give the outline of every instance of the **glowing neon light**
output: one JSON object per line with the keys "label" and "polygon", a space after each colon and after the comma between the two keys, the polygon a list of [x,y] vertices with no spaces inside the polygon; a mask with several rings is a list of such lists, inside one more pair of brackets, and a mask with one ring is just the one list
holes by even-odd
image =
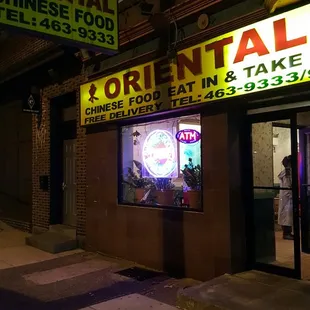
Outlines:
{"label": "glowing neon light", "polygon": [[197,130],[191,129],[185,129],[178,131],[176,135],[176,138],[179,142],[187,144],[192,144],[197,142],[201,139],[201,135]]}
{"label": "glowing neon light", "polygon": [[145,168],[150,175],[157,178],[171,177],[175,177],[177,174],[177,163],[176,146],[173,137],[169,131],[163,130],[153,130],[146,138],[143,147],[142,155]]}

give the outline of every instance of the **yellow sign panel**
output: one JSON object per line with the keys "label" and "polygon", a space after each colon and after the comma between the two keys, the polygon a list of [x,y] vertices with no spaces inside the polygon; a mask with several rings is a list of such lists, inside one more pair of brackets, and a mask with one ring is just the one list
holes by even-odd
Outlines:
{"label": "yellow sign panel", "polygon": [[302,7],[251,25],[189,48],[178,53],[177,61],[172,63],[165,59],[156,60],[88,83],[81,86],[81,125],[86,125],[131,117],[200,104],[295,84],[310,81],[310,4]]}
{"label": "yellow sign panel", "polygon": [[118,49],[118,21],[117,0],[0,0],[0,23],[10,26],[20,28],[26,30],[77,42],[88,47],[95,47],[104,49],[108,51],[116,52]]}
{"label": "yellow sign panel", "polygon": [[297,3],[301,1],[302,0],[266,0],[264,1],[266,8],[270,11],[268,12],[273,13],[276,9],[280,8]]}

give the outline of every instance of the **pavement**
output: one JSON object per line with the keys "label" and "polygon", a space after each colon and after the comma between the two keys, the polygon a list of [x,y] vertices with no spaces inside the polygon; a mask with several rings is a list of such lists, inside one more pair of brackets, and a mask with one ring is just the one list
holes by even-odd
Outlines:
{"label": "pavement", "polygon": [[26,245],[25,238],[28,234],[11,228],[0,221],[0,310],[145,310],[149,309],[168,310],[209,310],[213,309],[238,310],[247,309],[260,310],[264,309],[273,310],[301,310],[309,308],[310,300],[310,282],[281,277],[256,271],[250,271],[234,275],[225,275],[204,283],[188,279],[175,279],[159,272],[147,269],[132,262],[102,256],[96,253],[85,252],[79,249],[58,254],[50,254]]}
{"label": "pavement", "polygon": [[26,245],[25,238],[28,234],[11,228],[0,221],[0,310],[46,310],[63,310],[144,310],[148,309],[175,310],[176,306],[177,293],[180,289],[200,283],[188,279],[176,280],[162,273],[147,270],[143,267],[127,261],[110,258],[94,253],[85,252],[81,250],[70,251],[58,254],[50,254]]}
{"label": "pavement", "polygon": [[260,310],[266,309],[271,310],[300,310],[309,309],[310,299],[310,285],[309,281],[303,281],[261,272],[253,270],[233,275],[224,275],[196,286],[182,289],[178,292],[177,304],[180,309],[185,310]]}

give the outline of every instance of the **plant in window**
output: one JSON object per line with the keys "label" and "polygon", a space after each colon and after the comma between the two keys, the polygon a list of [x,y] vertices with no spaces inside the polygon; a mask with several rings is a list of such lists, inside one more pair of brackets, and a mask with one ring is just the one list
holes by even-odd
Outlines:
{"label": "plant in window", "polygon": [[136,201],[141,202],[146,201],[149,195],[151,189],[154,188],[154,183],[153,179],[149,178],[145,178],[142,176],[142,172],[143,166],[139,161],[133,160],[133,163],[136,168],[136,173],[132,168],[128,168],[128,172],[127,179],[125,182],[135,189],[135,197]]}
{"label": "plant in window", "polygon": [[188,164],[185,164],[184,168],[185,169],[181,170],[183,174],[183,178],[188,187],[193,190],[200,190],[201,184],[201,166],[199,165],[194,166],[192,159],[193,158],[189,158]]}
{"label": "plant in window", "polygon": [[183,179],[186,184],[189,188],[190,190],[186,192],[184,192],[184,203],[189,205],[191,208],[195,208],[195,209],[199,207],[200,200],[201,178],[201,167],[200,165],[196,165],[196,167],[193,163],[192,158],[189,158],[188,164],[186,164],[182,170],[181,170],[183,174]]}
{"label": "plant in window", "polygon": [[155,179],[155,198],[158,204],[163,205],[167,205],[167,206],[175,204],[174,203],[174,192],[173,190],[175,186],[172,182],[171,178],[159,178]]}
{"label": "plant in window", "polygon": [[166,190],[170,190],[174,188],[176,186],[172,183],[172,179],[170,178],[158,178],[156,179],[155,180],[155,184],[156,190],[160,190],[162,191]]}

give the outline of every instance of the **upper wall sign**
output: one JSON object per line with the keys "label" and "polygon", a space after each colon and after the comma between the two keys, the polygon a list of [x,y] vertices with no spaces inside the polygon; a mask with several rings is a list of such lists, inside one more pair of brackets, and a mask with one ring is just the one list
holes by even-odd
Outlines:
{"label": "upper wall sign", "polygon": [[302,0],[264,0],[265,5],[267,9],[268,9],[270,13],[272,13],[277,9],[290,5],[300,2]]}
{"label": "upper wall sign", "polygon": [[166,58],[144,64],[94,81],[81,86],[81,125],[89,125],[95,123],[153,113],[160,111],[200,104],[204,103],[299,83],[310,81],[310,4],[270,18],[226,34],[184,50],[178,53],[178,62],[170,63]]}
{"label": "upper wall sign", "polygon": [[82,46],[104,50],[106,52],[115,53],[118,49],[118,21],[117,0],[0,0],[0,23],[6,25],[63,39],[78,43]]}

